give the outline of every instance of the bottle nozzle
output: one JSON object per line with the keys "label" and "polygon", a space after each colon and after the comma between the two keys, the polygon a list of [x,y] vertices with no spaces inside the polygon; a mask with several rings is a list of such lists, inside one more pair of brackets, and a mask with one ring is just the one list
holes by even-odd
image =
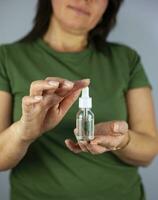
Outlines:
{"label": "bottle nozzle", "polygon": [[92,99],[93,98],[89,97],[89,87],[88,86],[82,89],[82,94],[80,98],[79,99],[79,108],[91,108],[92,106]]}
{"label": "bottle nozzle", "polygon": [[82,89],[82,96],[80,97],[85,98],[89,97],[89,89],[90,88],[86,87]]}

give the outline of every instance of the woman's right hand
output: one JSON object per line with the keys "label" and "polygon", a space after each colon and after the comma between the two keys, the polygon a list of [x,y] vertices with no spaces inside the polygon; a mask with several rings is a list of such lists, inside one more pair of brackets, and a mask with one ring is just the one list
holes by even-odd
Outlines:
{"label": "woman's right hand", "polygon": [[18,122],[18,124],[16,132],[20,138],[24,141],[32,142],[40,136],[45,132],[49,130],[54,128],[62,119],[69,109],[79,96],[82,88],[88,86],[90,82],[89,79],[80,80],[72,82],[68,80],[56,77],[50,77],[43,80],[38,80],[31,83],[30,90],[30,95],[23,97],[22,102],[22,114],[21,118]]}

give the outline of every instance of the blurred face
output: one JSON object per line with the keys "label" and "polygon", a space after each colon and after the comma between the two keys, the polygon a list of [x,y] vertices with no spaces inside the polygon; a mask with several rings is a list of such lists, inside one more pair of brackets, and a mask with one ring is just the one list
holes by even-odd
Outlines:
{"label": "blurred face", "polygon": [[95,27],[102,17],[108,5],[108,0],[51,0],[53,9],[53,20],[56,20],[60,25],[61,26],[68,30],[79,34],[88,32]]}

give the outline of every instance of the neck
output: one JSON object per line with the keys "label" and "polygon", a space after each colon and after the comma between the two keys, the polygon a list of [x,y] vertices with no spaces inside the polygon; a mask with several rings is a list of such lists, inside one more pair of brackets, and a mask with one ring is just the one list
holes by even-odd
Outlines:
{"label": "neck", "polygon": [[83,34],[85,35],[74,34],[65,30],[60,26],[59,25],[55,20],[51,20],[51,22],[49,26],[48,30],[44,36],[44,40],[49,46],[58,51],[65,52],[76,52],[81,51],[86,48],[87,44],[87,35]]}

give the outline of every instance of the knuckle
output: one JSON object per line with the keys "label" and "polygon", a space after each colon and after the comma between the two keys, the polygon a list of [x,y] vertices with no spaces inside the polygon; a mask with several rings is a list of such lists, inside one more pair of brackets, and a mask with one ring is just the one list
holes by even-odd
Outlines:
{"label": "knuckle", "polygon": [[52,77],[46,77],[45,79],[46,81],[51,80],[54,78]]}
{"label": "knuckle", "polygon": [[23,102],[24,106],[28,106],[32,103],[31,102],[29,97],[25,97]]}
{"label": "knuckle", "polygon": [[40,85],[41,81],[42,80],[35,80],[37,81],[33,81],[30,86],[30,88],[38,87]]}
{"label": "knuckle", "polygon": [[30,88],[33,88],[37,81],[33,81],[30,86]]}
{"label": "knuckle", "polygon": [[22,101],[24,104],[28,101],[28,97],[26,96],[25,95],[22,99]]}
{"label": "knuckle", "polygon": [[53,95],[48,95],[44,97],[43,106],[47,106],[52,105],[53,99]]}
{"label": "knuckle", "polygon": [[128,129],[128,123],[125,121],[123,121],[123,125]]}

